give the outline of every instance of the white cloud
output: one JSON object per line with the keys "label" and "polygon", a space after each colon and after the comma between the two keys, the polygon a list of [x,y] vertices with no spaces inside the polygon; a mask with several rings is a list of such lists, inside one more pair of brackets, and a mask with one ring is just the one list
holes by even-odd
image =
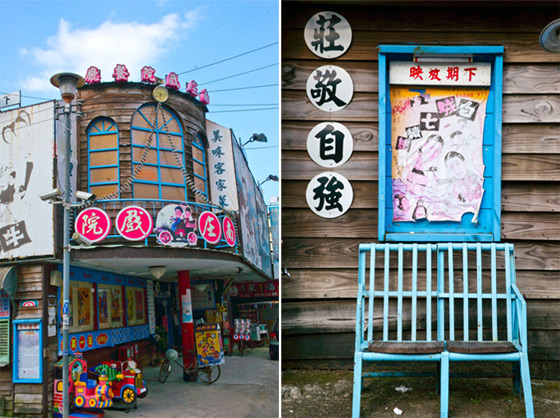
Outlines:
{"label": "white cloud", "polygon": [[183,38],[201,19],[201,14],[198,8],[181,16],[175,13],[168,14],[153,24],[141,24],[136,22],[116,23],[111,20],[104,22],[97,28],[88,29],[72,28],[71,24],[62,18],[59,23],[58,33],[48,39],[46,48],[20,49],[20,55],[32,57],[40,69],[36,75],[26,78],[21,88],[38,92],[53,91],[49,79],[53,74],[64,71],[74,72],[84,76],[88,68],[93,65],[101,70],[102,81],[113,81],[112,75],[116,64],[125,64],[130,74],[129,81],[140,81],[140,70],[145,65],[152,65],[156,70],[156,75],[162,78],[165,74],[157,66],[158,61],[170,53],[173,43]]}

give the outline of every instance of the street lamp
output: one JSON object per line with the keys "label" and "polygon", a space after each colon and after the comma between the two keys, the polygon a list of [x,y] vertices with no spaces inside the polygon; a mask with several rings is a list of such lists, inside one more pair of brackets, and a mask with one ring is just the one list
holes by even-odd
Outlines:
{"label": "street lamp", "polygon": [[71,103],[75,96],[78,87],[82,87],[86,82],[81,76],[71,73],[60,73],[53,76],[50,80],[52,85],[59,88],[61,96],[65,103],[63,112],[66,116],[64,132],[65,131],[63,147],[64,153],[64,161],[63,180],[64,187],[63,202],[64,217],[63,230],[63,319],[62,327],[63,337],[62,353],[63,357],[63,365],[62,369],[63,381],[63,418],[69,418],[69,361],[68,357],[69,347],[69,277],[70,261],[69,257],[70,227],[70,154],[71,120]]}
{"label": "street lamp", "polygon": [[244,146],[251,142],[267,142],[267,137],[262,133],[259,134],[255,133],[254,133],[248,141],[241,145]]}
{"label": "street lamp", "polygon": [[276,175],[270,174],[267,178],[258,184],[258,188],[259,187],[266,182],[270,180],[277,182],[279,181],[279,177]]}

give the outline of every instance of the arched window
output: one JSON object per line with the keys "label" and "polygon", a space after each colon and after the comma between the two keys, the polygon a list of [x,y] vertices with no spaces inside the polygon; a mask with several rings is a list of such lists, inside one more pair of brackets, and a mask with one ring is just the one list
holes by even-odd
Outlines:
{"label": "arched window", "polygon": [[[131,125],[132,147],[132,172],[134,173],[143,161],[143,166],[136,176],[133,186],[133,198],[159,199],[181,201],[186,200],[186,185],[181,169],[184,165],[183,132],[178,118],[166,108],[162,106],[160,111],[156,112],[157,108],[155,104],[147,104],[140,107],[133,116]],[[148,147],[150,133],[152,138]],[[141,160],[144,154],[144,161]]]}
{"label": "arched window", "polygon": [[101,118],[94,120],[87,130],[88,137],[88,184],[89,192],[96,194],[100,198],[112,194],[118,191],[120,186],[119,175],[119,138],[118,129],[114,121],[108,118]]}
{"label": "arched window", "polygon": [[[204,146],[204,142],[198,133],[192,142],[194,178],[194,182],[196,189],[204,195],[208,199],[207,170],[206,147]],[[201,199],[197,196],[197,201]]]}

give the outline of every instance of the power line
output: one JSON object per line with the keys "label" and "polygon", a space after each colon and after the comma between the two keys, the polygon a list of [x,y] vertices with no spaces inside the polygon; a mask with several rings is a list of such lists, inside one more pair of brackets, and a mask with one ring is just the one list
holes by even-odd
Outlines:
{"label": "power line", "polygon": [[271,108],[251,109],[230,110],[222,111],[210,111],[207,113],[222,113],[241,112],[257,111],[270,110],[275,110],[279,108],[277,107],[271,107]]}
{"label": "power line", "polygon": [[253,150],[268,149],[273,148],[277,148],[280,146],[276,145],[271,145],[273,146],[254,147],[250,148],[244,148],[245,151]]}
{"label": "power line", "polygon": [[263,69],[269,68],[278,65],[278,63],[277,63],[266,66],[265,66],[251,70],[226,77],[208,82],[203,83],[199,83],[197,84],[205,86],[207,85],[216,82],[221,81],[239,76],[262,70]]}
{"label": "power line", "polygon": [[253,89],[280,86],[278,85],[280,84],[276,83],[275,84],[271,84],[255,86],[240,87],[236,88],[226,89],[214,90],[210,90],[207,92],[212,93],[223,92],[241,90],[249,89]]}
{"label": "power line", "polygon": [[250,51],[225,59],[193,69],[180,73],[177,75],[181,75],[192,72],[215,65],[243,56],[269,47],[275,45],[276,45],[280,42],[276,42]]}

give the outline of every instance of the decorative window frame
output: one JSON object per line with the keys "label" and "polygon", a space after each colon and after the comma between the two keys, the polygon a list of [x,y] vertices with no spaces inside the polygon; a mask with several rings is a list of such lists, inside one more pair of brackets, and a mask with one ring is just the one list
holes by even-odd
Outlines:
{"label": "decorative window frame", "polygon": [[[154,129],[155,137],[155,145],[153,144],[148,148],[157,152],[158,164],[148,163],[144,163],[144,166],[156,167],[158,174],[158,181],[142,180],[135,179],[132,185],[132,195],[134,199],[134,185],[137,183],[149,184],[158,186],[158,199],[163,201],[162,194],[162,186],[169,186],[179,188],[181,184],[184,189],[184,200],[187,200],[187,187],[184,180],[179,183],[162,182],[162,177],[161,168],[166,168],[179,169],[175,166],[165,165],[160,162],[160,151],[174,152],[171,148],[166,147],[167,143],[160,143],[160,136],[167,135],[164,124],[160,126],[160,120],[158,117],[158,126]],[[140,106],[133,114],[131,122],[131,137],[132,171],[133,173],[138,163],[134,162],[134,148],[144,148],[144,145],[134,144],[134,130],[139,131],[150,132],[149,129],[132,125],[132,121],[137,114],[141,115],[150,126],[153,122],[148,120],[141,111],[143,108],[152,107],[157,107],[156,103],[147,103]],[[181,150],[175,150],[181,155],[183,167],[185,167],[185,157],[184,134],[181,121],[171,109],[162,105],[162,110],[168,113],[169,118],[166,125],[172,120],[175,120],[181,132],[169,132],[170,135],[181,138]]]}
{"label": "decorative window frame", "polygon": [[[379,45],[379,159],[378,172],[379,176],[378,203],[378,241],[427,242],[500,241],[501,209],[502,110],[503,58],[504,46],[431,46],[409,45]],[[490,92],[488,97],[483,140],[483,155],[485,168],[484,179],[484,194],[480,210],[490,211],[490,214],[476,224],[436,221],[425,223],[420,227],[414,222],[400,222],[398,226],[392,220],[392,206],[391,161],[392,157],[391,142],[391,112],[389,78],[389,65],[391,61],[412,61],[413,54],[472,54],[475,62],[483,61],[492,63]]]}
{"label": "decorative window frame", "polygon": [[[117,124],[112,119],[105,117],[100,117],[93,120],[89,126],[87,132],[88,162],[88,191],[91,192],[91,187],[95,186],[116,185],[118,194],[116,198],[120,198],[120,166],[119,143],[120,145],[119,130]],[[91,170],[100,168],[117,168],[117,181],[110,182],[91,183]],[[91,148],[91,137],[107,135],[116,133],[117,137],[117,146],[112,148],[97,149],[93,150]],[[96,166],[91,166],[91,153],[104,152],[107,151],[116,151],[117,155],[117,163],[113,164]],[[100,130],[97,126],[98,122],[102,122],[102,129]],[[95,128],[99,132],[91,132]],[[112,130],[113,126],[117,130]]]}
{"label": "decorative window frame", "polygon": [[193,175],[198,178],[204,181],[205,187],[205,191],[199,190],[208,200],[208,177],[207,162],[207,158],[206,154],[207,148],[205,147],[203,139],[198,132],[192,141],[192,146],[200,150],[204,160],[200,161],[193,156],[193,161],[201,165],[202,165],[205,174],[204,178],[196,173],[193,168]]}

